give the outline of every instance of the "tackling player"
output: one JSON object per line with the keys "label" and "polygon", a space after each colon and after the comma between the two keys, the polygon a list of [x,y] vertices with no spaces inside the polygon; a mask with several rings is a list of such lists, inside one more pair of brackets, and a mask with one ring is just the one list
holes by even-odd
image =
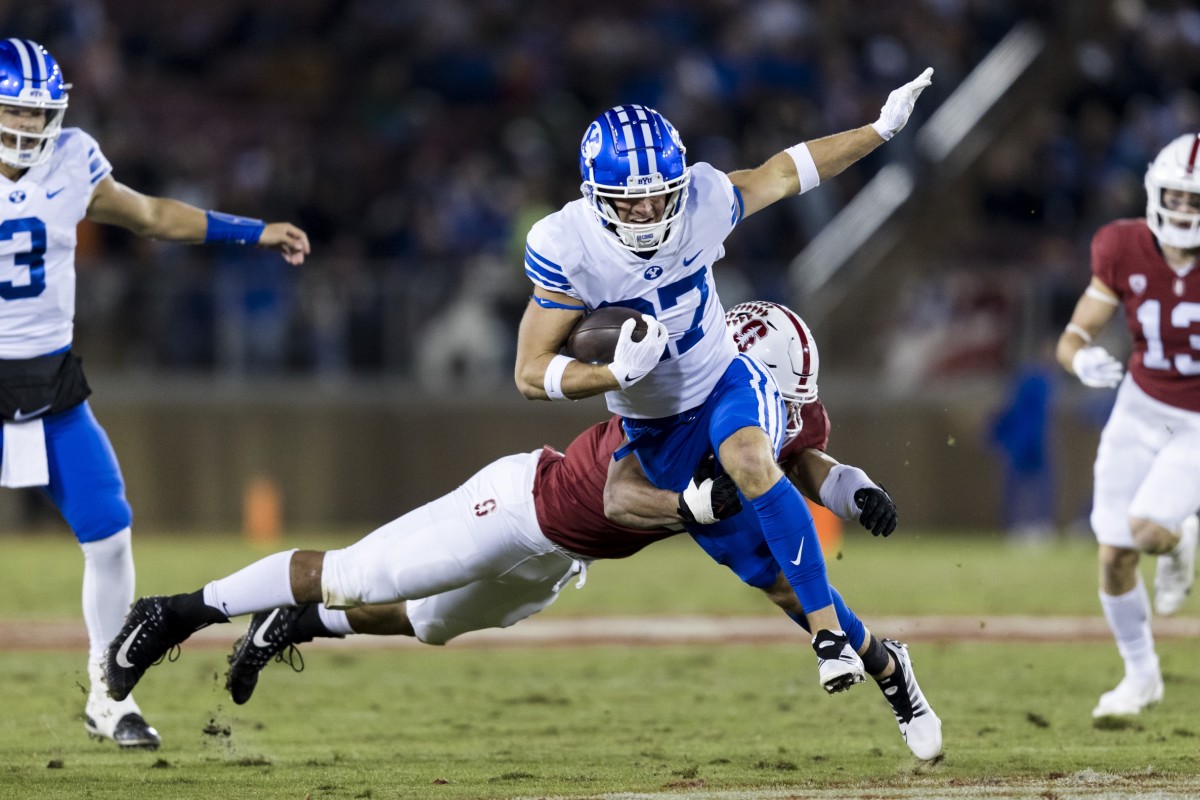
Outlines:
{"label": "tackling player", "polygon": [[[1141,552],[1158,556],[1155,607],[1164,616],[1177,612],[1194,582],[1200,500],[1200,271],[1196,270],[1200,247],[1200,133],[1177,137],[1159,153],[1146,172],[1147,209],[1145,218],[1117,220],[1099,229],[1092,240],[1090,281],[1057,345],[1057,360],[1088,387],[1111,388],[1120,385],[1114,407],[1102,433],[1094,466],[1094,496],[1091,523],[1099,545],[1100,602],[1124,662],[1125,676],[1114,689],[1103,694],[1092,713],[1094,717],[1134,715],[1163,697],[1163,684],[1150,624],[1150,601],[1137,569]],[[1133,341],[1128,372],[1122,380],[1123,366],[1094,340],[1120,309]]]}
{"label": "tackling player", "polygon": [[[769,548],[795,588],[813,629],[821,685],[831,694],[863,680],[863,664],[839,626],[819,545],[811,527],[797,523],[806,516],[803,499],[775,462],[785,434],[785,403],[769,374],[752,360],[740,356],[726,333],[712,269],[724,252],[723,242],[742,219],[782,199],[812,189],[876,149],[904,127],[933,72],[931,68],[890,94],[874,124],[789,147],[758,167],[727,174],[706,163],[688,164],[680,134],[658,111],[638,105],[616,106],[593,121],[582,138],[579,161],[583,196],[534,224],[527,238],[525,270],[535,287],[519,328],[515,374],[517,388],[529,399],[567,400],[605,393],[609,409],[622,417],[629,442],[613,455],[618,461],[633,451],[652,484],[671,491],[684,490],[699,459],[713,451],[758,516]],[[633,320],[627,320],[612,364],[594,366],[560,354],[571,328],[585,311],[611,304],[641,311],[649,329],[642,341],[632,341]]]}
{"label": "tackling player", "polygon": [[145,238],[180,242],[255,245],[278,250],[289,263],[300,264],[310,249],[305,232],[287,223],[268,223],[199,209],[178,201],[143,195],[117,182],[97,142],[80,128],[62,128],[70,87],[53,57],[36,42],[14,38],[0,41],[0,239],[0,418],[3,422],[0,486],[42,488],[51,498],[80,542],[84,556],[82,606],[90,644],[88,673],[91,685],[85,709],[85,727],[92,736],[112,739],[122,747],[157,747],[161,739],[130,696],[117,703],[106,695],[103,658],[109,640],[118,632],[134,595],[134,569],[131,551],[131,511],[125,497],[123,479],[109,441],[86,400],[90,391],[72,346],[76,282],[74,261],[77,225],[83,218],[123,227]]}
{"label": "tackling player", "polygon": [[[249,612],[255,615],[231,654],[226,686],[237,704],[248,701],[266,664],[312,638],[358,633],[413,636],[425,643],[442,644],[469,631],[509,626],[547,607],[576,573],[582,581],[591,560],[624,558],[674,533],[682,520],[724,526],[688,525],[698,543],[745,582],[760,589],[802,626],[809,627],[801,605],[766,545],[757,518],[741,508],[729,476],[698,479],[681,494],[652,487],[633,460],[614,461],[610,454],[625,440],[620,420],[615,417],[586,429],[562,454],[550,448],[497,460],[448,495],[400,517],[346,549],[330,551],[291,551],[275,554],[189,594],[139,599],[109,650],[108,683],[118,697],[131,690],[149,667],[198,628]],[[828,416],[816,396],[818,353],[806,326],[791,311],[767,302],[732,308],[728,319],[741,347],[763,357],[787,389],[789,430],[782,461],[788,475],[810,496],[846,518],[855,518],[876,535],[890,535],[898,519],[891,498],[859,469],[838,463],[824,453],[829,431]],[[906,644],[875,638],[832,589],[839,624],[883,691],[908,746],[920,759],[931,760],[941,752],[941,724],[917,684]]]}

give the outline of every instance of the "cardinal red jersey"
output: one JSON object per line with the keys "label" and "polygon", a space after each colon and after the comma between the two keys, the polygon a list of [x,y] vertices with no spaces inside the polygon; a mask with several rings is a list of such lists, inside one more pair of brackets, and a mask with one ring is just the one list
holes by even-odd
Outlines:
{"label": "cardinal red jersey", "polygon": [[618,525],[607,519],[604,513],[603,494],[612,453],[625,439],[619,416],[614,416],[606,422],[589,427],[567,447],[565,455],[546,446],[539,462],[533,488],[536,514],[543,534],[552,542],[574,553],[588,557],[610,559],[627,557],[654,542],[675,534],[668,529],[637,530]]}
{"label": "cardinal red jersey", "polygon": [[806,449],[815,449],[823,452],[827,449],[830,431],[830,421],[826,410],[819,399],[800,405],[802,427],[797,437],[782,448],[779,460],[780,466],[787,472],[790,461],[802,451]]}
{"label": "cardinal red jersey", "polygon": [[1165,261],[1144,219],[1124,219],[1104,225],[1092,240],[1092,273],[1116,294],[1123,308],[1127,326],[1134,342],[1128,369],[1132,378],[1146,394],[1165,404],[1193,411],[1200,411],[1200,323],[1200,271],[1193,268],[1182,274],[1176,273]]}

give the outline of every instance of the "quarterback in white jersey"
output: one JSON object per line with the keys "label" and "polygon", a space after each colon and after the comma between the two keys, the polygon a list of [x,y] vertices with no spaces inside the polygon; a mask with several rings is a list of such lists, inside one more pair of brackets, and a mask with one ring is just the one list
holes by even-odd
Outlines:
{"label": "quarterback in white jersey", "polygon": [[94,139],[79,129],[62,129],[69,88],[55,59],[36,42],[15,38],[0,41],[0,413],[2,449],[0,487],[39,487],[49,495],[80,542],[84,555],[83,610],[90,643],[88,668],[91,687],[85,710],[85,727],[92,736],[114,740],[121,747],[157,748],[161,740],[131,697],[119,702],[108,697],[103,678],[103,659],[108,641],[119,631],[134,594],[134,572],[131,550],[131,514],[120,470],[110,444],[86,400],[90,392],[78,357],[72,352],[76,283],[75,267],[76,225],[83,219],[121,226],[143,237],[180,242],[233,244],[274,248],[290,263],[300,264],[310,249],[305,232],[288,223],[270,223],[204,210],[173,200],[143,195],[113,180],[111,166]]}
{"label": "quarterback in white jersey", "polygon": [[[617,460],[634,451],[648,478],[658,487],[679,492],[689,484],[692,465],[713,452],[762,521],[765,537],[812,623],[821,682],[828,692],[840,691],[863,679],[863,664],[838,626],[825,567],[812,527],[796,523],[809,514],[801,496],[775,463],[787,423],[784,400],[770,371],[751,356],[739,355],[728,339],[712,273],[726,237],[741,219],[779,200],[809,190],[874,150],[905,126],[923,89],[932,82],[930,69],[890,94],[876,123],[788,148],[758,167],[726,174],[705,163],[689,165],[679,132],[659,112],[637,104],[613,107],[590,124],[579,146],[583,196],[534,225],[528,237],[524,264],[535,289],[520,326],[515,375],[519,390],[529,399],[571,400],[606,392],[609,408],[623,416],[628,442],[614,454]],[[634,320],[626,320],[611,364],[587,364],[560,353],[572,328],[583,313],[611,304],[639,310],[649,329],[640,341],[633,341]]]}

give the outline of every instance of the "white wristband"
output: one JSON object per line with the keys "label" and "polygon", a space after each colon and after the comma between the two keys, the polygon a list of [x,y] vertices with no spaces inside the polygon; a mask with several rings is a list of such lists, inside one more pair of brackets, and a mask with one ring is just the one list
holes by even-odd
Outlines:
{"label": "white wristband", "polygon": [[820,185],[820,177],[816,164],[806,143],[802,142],[783,151],[790,156],[795,164],[800,185],[799,194],[802,194]]}
{"label": "white wristband", "polygon": [[859,468],[843,464],[837,464],[832,469],[820,488],[820,498],[823,505],[829,510],[840,517],[849,520],[858,518],[860,510],[854,501],[854,495],[860,488],[877,488],[864,471]]}
{"label": "white wristband", "polygon": [[566,400],[570,399],[563,393],[562,386],[563,377],[568,364],[576,360],[566,355],[560,354],[554,357],[548,366],[544,375],[544,389],[550,400]]}

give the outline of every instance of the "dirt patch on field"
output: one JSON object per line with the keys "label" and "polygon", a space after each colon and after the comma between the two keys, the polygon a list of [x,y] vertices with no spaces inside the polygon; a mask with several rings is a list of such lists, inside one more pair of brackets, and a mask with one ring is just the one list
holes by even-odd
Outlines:
{"label": "dirt patch on field", "polygon": [[[793,640],[797,627],[782,615],[745,617],[679,616],[667,617],[534,617],[505,630],[491,629],[467,634],[454,641],[455,648],[487,648],[687,644],[766,644]],[[880,617],[864,620],[873,633],[910,642],[1017,641],[1025,642],[1110,641],[1111,636],[1103,617],[961,616],[924,616],[920,617]],[[88,645],[82,620],[0,620],[0,651],[35,650],[77,650]],[[410,637],[357,636],[342,640],[317,640],[307,647],[348,647],[399,648],[423,646]],[[1200,640],[1200,618],[1155,619],[1153,624],[1156,640],[1187,638]],[[209,627],[192,636],[188,645],[227,648],[245,625],[241,619],[232,624]]]}

